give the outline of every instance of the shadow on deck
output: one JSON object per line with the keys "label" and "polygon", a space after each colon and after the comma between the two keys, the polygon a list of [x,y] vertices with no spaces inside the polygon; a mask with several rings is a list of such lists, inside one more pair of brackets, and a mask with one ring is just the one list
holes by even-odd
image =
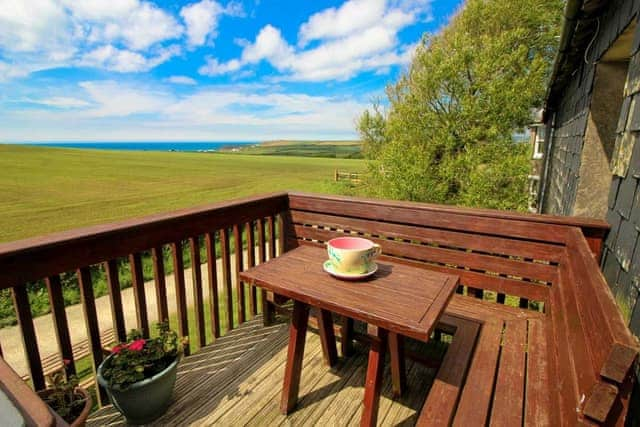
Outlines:
{"label": "shadow on deck", "polygon": [[[154,425],[270,425],[357,425],[360,420],[368,349],[356,344],[354,356],[339,361],[335,368],[328,368],[323,362],[320,341],[316,333],[309,331],[305,351],[299,402],[296,410],[287,417],[279,413],[279,403],[287,351],[288,335],[287,324],[283,322],[264,328],[260,317],[242,325],[215,343],[184,359],[180,366],[172,404],[166,414],[154,422]],[[391,378],[388,365],[385,373],[379,413],[379,425],[413,425],[435,374],[435,370],[407,360],[407,392],[400,398],[392,399]],[[87,426],[125,425],[124,420],[114,408],[108,406],[94,413],[88,421]]]}

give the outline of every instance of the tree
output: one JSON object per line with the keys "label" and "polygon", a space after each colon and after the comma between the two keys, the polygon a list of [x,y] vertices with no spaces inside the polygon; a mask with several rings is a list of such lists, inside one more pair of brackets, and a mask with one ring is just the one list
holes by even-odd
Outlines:
{"label": "tree", "polygon": [[358,126],[366,157],[370,160],[370,189],[374,195],[400,199],[523,210],[526,206],[525,189],[528,169],[527,146],[512,142],[512,133],[529,123],[531,108],[541,105],[555,50],[562,13],[563,0],[469,0],[441,32],[435,36],[425,35],[407,72],[387,88],[389,108],[384,113],[377,105],[362,114]]}

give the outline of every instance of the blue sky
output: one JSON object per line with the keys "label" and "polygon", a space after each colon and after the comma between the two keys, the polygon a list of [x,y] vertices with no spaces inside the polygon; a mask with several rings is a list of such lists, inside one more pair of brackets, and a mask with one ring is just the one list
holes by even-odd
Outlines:
{"label": "blue sky", "polygon": [[187,1],[102,0],[0,0],[0,141],[255,141],[273,139],[329,139],[356,138],[355,123],[358,115],[375,99],[384,99],[384,87],[404,71],[423,33],[439,31],[463,0],[349,0],[345,2],[305,0]]}

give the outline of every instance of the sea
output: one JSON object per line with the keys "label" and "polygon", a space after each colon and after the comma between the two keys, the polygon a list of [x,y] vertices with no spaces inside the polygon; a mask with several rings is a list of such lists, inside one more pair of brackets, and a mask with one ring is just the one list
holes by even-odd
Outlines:
{"label": "sea", "polygon": [[89,149],[110,150],[141,151],[164,151],[187,152],[210,152],[217,151],[223,148],[229,148],[240,147],[246,145],[254,145],[260,143],[255,141],[243,141],[225,142],[217,141],[215,142],[50,142],[24,143],[23,145],[69,148]]}

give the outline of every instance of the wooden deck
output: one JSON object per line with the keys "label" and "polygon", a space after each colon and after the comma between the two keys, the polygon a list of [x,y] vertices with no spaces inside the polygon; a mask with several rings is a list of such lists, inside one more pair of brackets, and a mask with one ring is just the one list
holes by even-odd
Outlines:
{"label": "wooden deck", "polygon": [[[331,369],[324,365],[319,337],[314,331],[308,332],[300,392],[300,399],[296,410],[288,416],[280,415],[279,406],[288,338],[287,324],[283,322],[267,328],[263,327],[261,319],[257,318],[244,324],[216,342],[182,361],[174,394],[174,401],[165,415],[157,420],[153,425],[271,425],[357,425],[360,420],[368,349],[356,344],[354,355],[346,360],[341,359],[335,368]],[[379,425],[414,425],[436,370],[408,360],[407,367],[408,387],[404,397],[393,400],[391,393],[391,377],[388,364],[385,371],[379,416]],[[124,421],[114,408],[108,406],[93,414],[87,426],[124,425]]]}

